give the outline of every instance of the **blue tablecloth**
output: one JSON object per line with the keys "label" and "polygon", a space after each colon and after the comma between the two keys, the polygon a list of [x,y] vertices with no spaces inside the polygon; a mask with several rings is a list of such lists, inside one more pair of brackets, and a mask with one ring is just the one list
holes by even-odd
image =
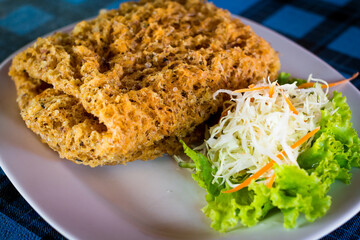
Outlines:
{"label": "blue tablecloth", "polygon": [[[312,0],[275,1],[269,0],[264,1],[256,0],[214,0],[215,5],[227,9],[231,12],[251,19],[279,32],[303,46],[327,62],[340,72],[347,77],[360,70],[360,0],[324,0],[320,1]],[[50,1],[36,0],[32,1],[20,0],[0,0],[0,62],[13,52],[27,43],[46,33],[71,23],[97,15],[100,8],[117,8],[121,1],[111,0],[64,0]],[[0,239],[64,239],[61,235],[44,221],[29,205],[16,190],[0,168]],[[322,239],[360,239],[360,213],[339,228]],[[360,79],[353,81],[356,87],[360,88]]]}

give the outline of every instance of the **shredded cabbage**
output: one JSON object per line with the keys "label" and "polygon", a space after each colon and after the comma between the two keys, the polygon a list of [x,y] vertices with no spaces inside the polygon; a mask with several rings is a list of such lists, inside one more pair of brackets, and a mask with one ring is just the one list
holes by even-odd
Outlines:
{"label": "shredded cabbage", "polygon": [[[214,176],[214,181],[218,183],[226,182],[229,186],[234,187],[239,183],[237,176],[255,173],[272,159],[279,165],[283,164],[298,165],[296,160],[300,153],[310,146],[311,140],[296,149],[289,147],[310,131],[319,126],[321,118],[321,110],[330,102],[320,85],[307,89],[298,89],[295,82],[293,84],[275,85],[273,97],[269,97],[269,89],[258,90],[242,93],[226,90],[219,90],[213,95],[216,96],[221,93],[228,94],[231,99],[226,103],[229,105],[226,109],[225,116],[221,118],[218,124],[210,128],[210,137],[206,140],[204,144],[196,149],[207,153],[208,160],[218,169]],[[282,90],[287,97],[298,111],[297,115],[292,112],[285,100]],[[265,80],[253,87],[271,86],[271,82]],[[276,155],[285,149],[286,155],[281,161]],[[268,171],[262,178],[270,177],[274,171]]]}

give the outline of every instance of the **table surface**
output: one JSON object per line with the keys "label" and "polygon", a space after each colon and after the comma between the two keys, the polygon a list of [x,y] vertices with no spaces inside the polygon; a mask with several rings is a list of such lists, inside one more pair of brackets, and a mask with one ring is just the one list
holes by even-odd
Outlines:
{"label": "table surface", "polygon": [[[264,25],[284,35],[312,52],[324,60],[346,77],[360,70],[360,0],[324,0],[320,1],[308,0],[278,1],[268,0],[264,1],[256,0],[213,0],[214,4],[222,8],[228,9],[231,13],[248,18]],[[71,23],[97,15],[99,9],[110,9],[117,8],[122,1],[110,0],[59,0],[55,1],[35,0],[31,1],[21,0],[0,0],[0,62],[12,53],[24,45],[42,35]],[[0,239],[64,239],[61,235],[43,220],[31,207],[17,191],[0,168]],[[342,226],[321,239],[360,239],[360,213],[359,213]],[[360,90],[360,78],[352,82]]]}

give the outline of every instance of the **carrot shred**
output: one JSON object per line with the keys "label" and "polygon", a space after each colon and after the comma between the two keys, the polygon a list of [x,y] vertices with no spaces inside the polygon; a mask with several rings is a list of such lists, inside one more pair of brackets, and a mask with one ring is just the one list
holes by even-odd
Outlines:
{"label": "carrot shred", "polygon": [[290,147],[293,149],[294,149],[299,146],[305,142],[317,132],[320,130],[320,126],[316,128],[308,133],[294,144]]}
{"label": "carrot shred", "polygon": [[[222,191],[222,193],[230,193],[235,192],[249,185],[253,179],[256,180],[263,174],[267,171],[271,169],[276,162],[272,159],[271,161],[251,176],[245,180],[245,181],[234,188],[226,191]],[[321,129],[318,127],[308,133],[292,145],[291,148],[294,149],[299,146],[305,142],[310,138],[317,132]],[[277,155],[278,159],[283,159],[284,155],[286,155],[285,151],[284,150],[278,154]],[[273,174],[273,175],[275,179],[275,174]]]}
{"label": "carrot shred", "polygon": [[230,193],[235,192],[249,185],[253,179],[255,180],[259,178],[261,175],[267,171],[272,168],[275,162],[276,161],[272,160],[270,162],[263,167],[258,171],[248,178],[245,181],[234,188],[226,191],[223,191],[223,193]]}
{"label": "carrot shred", "polygon": [[[296,142],[291,146],[289,146],[293,149],[294,149],[302,144],[315,134],[316,132],[320,130],[320,127],[318,127],[316,128],[310,132],[308,133],[303,137]],[[277,155],[277,159],[278,157],[281,161],[286,155],[286,154],[285,150],[283,150],[278,154]]]}
{"label": "carrot shred", "polygon": [[256,85],[254,84],[252,84],[248,86],[248,88],[252,88]]}
{"label": "carrot shred", "polygon": [[316,84],[313,82],[307,82],[302,84],[301,84],[297,87],[300,89],[312,87]]}
{"label": "carrot shred", "polygon": [[273,84],[275,83],[271,84],[271,86],[269,90],[269,96],[271,99],[274,93],[275,85],[276,84]]}
{"label": "carrot shred", "polygon": [[276,174],[275,176],[275,172],[271,177],[266,185],[269,189],[271,188],[274,182]]}
{"label": "carrot shred", "polygon": [[339,85],[343,83],[349,82],[350,81],[356,78],[359,74],[359,72],[358,72],[354,74],[353,75],[353,76],[347,79],[342,80],[334,83],[329,84],[329,87],[331,87]]}
{"label": "carrot shred", "polygon": [[[341,80],[337,82],[328,84],[329,87],[333,87],[350,81],[356,78],[357,76],[358,78],[359,72],[356,73],[354,73],[353,76],[347,79]],[[304,83],[298,86],[298,88],[307,88],[312,87],[316,84],[313,82],[306,82],[308,83]],[[322,83],[321,88],[326,88],[327,86],[323,84]]]}
{"label": "carrot shred", "polygon": [[258,87],[248,88],[236,90],[233,92],[238,93],[247,92],[259,90],[267,89],[270,87],[268,86],[261,86],[263,87]]}
{"label": "carrot shred", "polygon": [[277,159],[278,157],[281,161],[284,157],[285,155],[286,157],[286,153],[285,150],[283,150],[278,154],[277,155]]}
{"label": "carrot shred", "polygon": [[291,102],[289,98],[286,97],[284,92],[281,88],[282,94],[283,96],[290,109],[294,114],[298,115],[298,112]]}

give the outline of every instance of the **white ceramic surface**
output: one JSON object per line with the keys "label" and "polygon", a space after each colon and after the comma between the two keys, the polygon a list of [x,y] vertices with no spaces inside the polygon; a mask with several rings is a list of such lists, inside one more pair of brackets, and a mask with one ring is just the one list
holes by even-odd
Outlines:
{"label": "white ceramic surface", "polygon": [[[255,228],[240,228],[227,234],[217,234],[209,228],[209,220],[199,210],[204,204],[204,191],[194,183],[189,172],[180,168],[167,156],[148,162],[136,161],[125,166],[118,166],[91,168],[60,159],[57,154],[40,142],[39,138],[28,129],[20,117],[16,101],[16,94],[14,85],[7,74],[11,59],[10,57],[0,65],[0,164],[11,181],[21,194],[40,215],[64,236],[71,239],[225,239],[316,239],[327,234],[348,220],[360,210],[360,192],[357,187],[360,183],[360,169],[353,169],[352,184],[346,185],[337,181],[330,191],[333,201],[331,209],[324,217],[311,224],[301,221],[300,226],[292,230],[285,230],[282,226],[282,218],[280,214],[276,214],[266,219]],[[311,73],[330,82],[341,79],[341,75],[327,64],[304,49],[276,33],[244,18],[243,22],[252,26],[257,33],[271,43],[280,54],[282,65],[282,71],[291,72],[294,76],[305,78]],[[360,132],[360,110],[356,103],[360,102],[360,93],[352,84],[345,84],[336,88],[344,93],[353,112],[353,120],[355,129]],[[67,26],[60,31],[69,31],[73,26]]]}

